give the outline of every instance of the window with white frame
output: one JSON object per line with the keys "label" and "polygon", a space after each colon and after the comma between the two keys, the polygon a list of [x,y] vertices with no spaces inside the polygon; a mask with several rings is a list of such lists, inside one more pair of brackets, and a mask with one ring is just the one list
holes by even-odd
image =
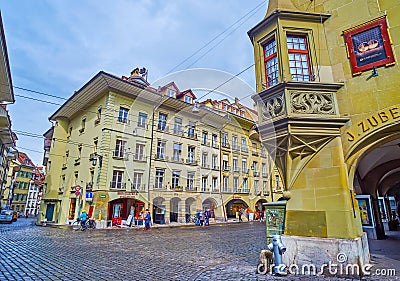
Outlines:
{"label": "window with white frame", "polygon": [[118,119],[118,121],[124,123],[128,123],[128,119],[129,109],[122,107],[120,107]]}
{"label": "window with white frame", "polygon": [[165,169],[156,169],[155,186],[155,188],[161,189],[164,188],[164,183]]}
{"label": "window with white frame", "polygon": [[181,156],[182,144],[178,143],[174,143],[173,150],[173,160],[176,161],[180,161]]}
{"label": "window with white frame", "polygon": [[243,192],[248,192],[248,180],[247,178],[243,178],[243,182],[242,187]]}
{"label": "window with white frame", "polygon": [[187,95],[185,95],[184,98],[184,102],[191,104],[193,103],[193,98]]}
{"label": "window with white frame", "polygon": [[137,143],[136,146],[135,160],[144,160],[144,151],[145,145],[140,143]]}
{"label": "window with white frame", "polygon": [[212,134],[212,147],[217,147],[218,141],[218,136],[216,134]]}
{"label": "window with white frame", "polygon": [[147,120],[147,116],[149,116],[145,113],[141,112],[139,112],[138,119],[138,127],[142,127],[145,128],[146,126]]}
{"label": "window with white frame", "polygon": [[217,191],[218,189],[218,178],[216,177],[212,177],[212,191]]}
{"label": "window with white frame", "polygon": [[233,149],[239,149],[238,143],[238,139],[236,135],[232,135],[232,145]]}
{"label": "window with white frame", "polygon": [[203,131],[202,134],[202,143],[203,145],[207,144],[207,139],[208,133]]}
{"label": "window with white frame", "polygon": [[178,171],[173,171],[172,174],[172,188],[176,188],[179,187],[180,173],[182,172]]}
{"label": "window with white frame", "polygon": [[182,118],[176,117],[174,119],[175,123],[174,124],[174,134],[181,134],[182,132]]}
{"label": "window with white frame", "polygon": [[194,189],[194,184],[195,172],[188,172],[187,175],[187,190],[189,190],[193,191]]}
{"label": "window with white frame", "polygon": [[239,178],[238,177],[234,177],[233,180],[233,192],[236,193],[238,192],[239,180]]}
{"label": "window with white frame", "polygon": [[176,91],[173,90],[168,88],[166,92],[166,95],[169,97],[176,98]]}
{"label": "window with white frame", "polygon": [[247,146],[246,138],[242,138],[242,144],[241,142],[242,149],[241,147],[242,151],[247,152],[248,151]]}
{"label": "window with white frame", "polygon": [[111,184],[111,186],[109,187],[117,189],[122,189],[123,187],[123,171],[118,170],[114,170],[113,172],[113,176]]}
{"label": "window with white frame", "polygon": [[227,146],[229,145],[228,138],[228,133],[224,132],[222,134],[222,145],[226,147]]}
{"label": "window with white frame", "polygon": [[247,166],[247,160],[248,159],[244,158],[242,160],[242,169],[243,173],[247,173],[247,169],[248,171]]}
{"label": "window with white frame", "polygon": [[188,162],[190,163],[194,163],[195,159],[195,146],[188,146]]}
{"label": "window with white frame", "polygon": [[228,157],[230,157],[226,154],[223,155],[222,169],[226,171],[230,170],[229,169],[229,162]]}
{"label": "window with white frame", "polygon": [[275,175],[276,186],[276,190],[280,190],[281,189],[279,181],[279,175]]}
{"label": "window with white frame", "polygon": [[188,128],[188,137],[193,138],[195,137],[195,129],[196,123],[191,121],[189,121]]}
{"label": "window with white frame", "polygon": [[228,191],[229,178],[228,176],[224,176],[223,179],[223,191],[226,192]]}
{"label": "window with white frame", "polygon": [[259,181],[258,180],[254,180],[254,190],[255,194],[258,194],[259,192]]}
{"label": "window with white frame", "polygon": [[262,173],[263,177],[266,177],[267,175],[267,168],[266,163],[262,163]]}
{"label": "window with white frame", "polygon": [[114,157],[123,158],[124,156],[125,151],[126,141],[125,141],[118,139],[117,139],[114,153]]}
{"label": "window with white frame", "polygon": [[238,157],[233,157],[232,166],[233,166],[233,170],[234,172],[238,172],[239,171],[238,162]]}
{"label": "window with white frame", "polygon": [[265,196],[268,192],[267,189],[267,181],[263,181],[263,192]]}
{"label": "window with white frame", "polygon": [[158,140],[157,145],[157,153],[156,158],[162,159],[166,158],[165,157],[166,141],[162,140]]}
{"label": "window with white frame", "polygon": [[158,130],[160,130],[164,131],[166,128],[167,118],[167,114],[161,113],[159,113],[158,126]]}
{"label": "window with white frame", "polygon": [[208,153],[202,153],[202,167],[204,168],[208,168]]}
{"label": "window with white frame", "polygon": [[207,177],[205,176],[206,177],[202,177],[202,180],[201,191],[205,192],[203,191],[207,191]]}
{"label": "window with white frame", "polygon": [[217,165],[218,161],[218,155],[214,154],[212,156],[212,169],[218,169],[218,163]]}
{"label": "window with white frame", "polygon": [[143,188],[142,183],[143,177],[143,173],[135,172],[134,171],[133,180],[133,187],[132,185],[133,190],[142,190]]}

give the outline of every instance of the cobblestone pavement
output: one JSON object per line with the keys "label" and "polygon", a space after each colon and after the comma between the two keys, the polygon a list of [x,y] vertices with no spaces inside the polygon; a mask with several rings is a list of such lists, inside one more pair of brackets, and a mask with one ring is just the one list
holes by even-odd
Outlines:
{"label": "cobblestone pavement", "polygon": [[[146,232],[136,229],[114,229],[74,231],[69,228],[39,227],[33,225],[33,219],[21,219],[10,225],[0,225],[0,280],[351,280],[325,277],[304,277],[294,276],[280,277],[256,274],[256,267],[260,251],[266,247],[265,236],[265,225],[258,222],[215,225],[208,227],[196,227],[156,228]],[[391,278],[378,278],[372,280],[395,280]]]}

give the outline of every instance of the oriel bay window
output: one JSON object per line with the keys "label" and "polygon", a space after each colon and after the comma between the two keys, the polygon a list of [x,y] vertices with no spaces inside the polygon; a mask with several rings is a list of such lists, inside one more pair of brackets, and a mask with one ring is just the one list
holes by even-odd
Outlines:
{"label": "oriel bay window", "polygon": [[123,171],[115,170],[113,172],[113,178],[111,184],[110,183],[110,188],[121,189],[125,188],[125,185],[123,183]]}
{"label": "oriel bay window", "polygon": [[267,87],[270,87],[278,83],[279,75],[279,71],[277,55],[276,41],[274,37],[264,46],[264,60],[265,64],[266,82]]}
{"label": "oriel bay window", "polygon": [[287,44],[289,59],[289,66],[290,72],[292,76],[292,80],[297,81],[309,81],[313,80],[312,78],[310,66],[309,54],[306,37],[307,36],[301,35],[287,34]]}

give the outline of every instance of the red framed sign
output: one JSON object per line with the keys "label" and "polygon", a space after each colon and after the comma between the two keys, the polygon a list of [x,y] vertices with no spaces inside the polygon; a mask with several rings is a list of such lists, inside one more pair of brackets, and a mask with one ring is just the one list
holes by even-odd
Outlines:
{"label": "red framed sign", "polygon": [[385,16],[384,16],[344,31],[344,37],[353,75],[357,75],[364,71],[384,65],[389,65],[394,64],[395,61],[391,45],[391,41]]}

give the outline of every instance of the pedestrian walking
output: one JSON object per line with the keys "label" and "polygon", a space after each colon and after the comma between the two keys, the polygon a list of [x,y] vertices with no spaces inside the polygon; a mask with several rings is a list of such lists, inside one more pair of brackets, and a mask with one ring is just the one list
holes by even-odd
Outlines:
{"label": "pedestrian walking", "polygon": [[203,226],[204,225],[204,221],[205,217],[204,212],[203,210],[200,210],[199,213],[200,226]]}
{"label": "pedestrian walking", "polygon": [[150,230],[151,218],[151,217],[150,213],[148,209],[146,209],[146,212],[144,220],[145,220],[145,226],[143,230],[146,231],[146,230]]}
{"label": "pedestrian walking", "polygon": [[30,217],[29,216],[29,211],[26,211],[26,218]]}
{"label": "pedestrian walking", "polygon": [[209,226],[209,221],[211,214],[210,210],[208,208],[205,213],[205,226]]}
{"label": "pedestrian walking", "polygon": [[260,213],[260,222],[263,222],[264,220],[264,210],[261,210]]}
{"label": "pedestrian walking", "polygon": [[241,207],[238,212],[239,222],[240,222],[244,221],[242,220],[243,210]]}

